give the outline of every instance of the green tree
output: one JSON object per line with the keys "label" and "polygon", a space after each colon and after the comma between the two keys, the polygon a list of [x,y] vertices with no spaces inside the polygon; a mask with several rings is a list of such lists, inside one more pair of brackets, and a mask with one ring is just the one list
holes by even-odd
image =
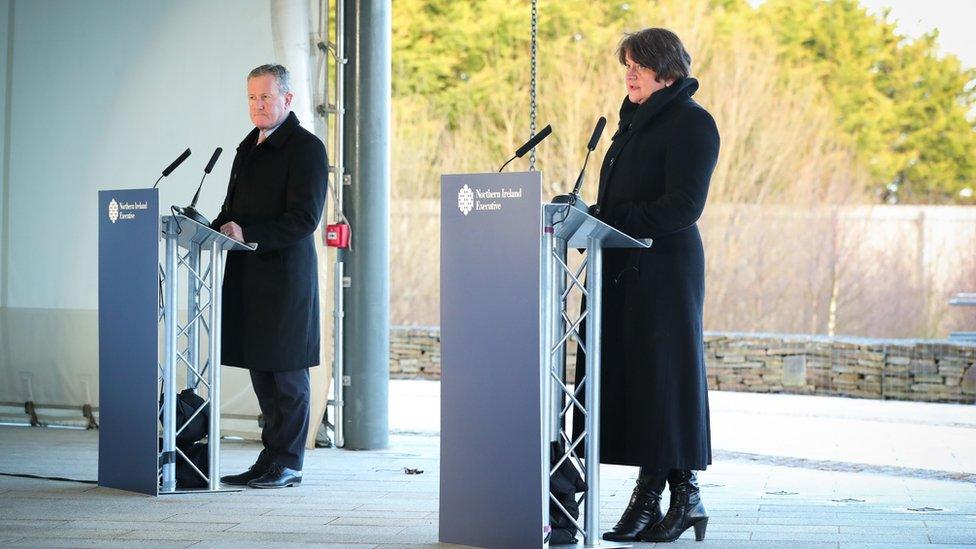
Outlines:
{"label": "green tree", "polygon": [[[524,86],[529,77],[531,11],[528,2],[521,0],[483,0],[467,2],[452,0],[397,0],[394,4],[394,59],[393,63],[394,91],[395,96],[423,95],[454,123],[459,115],[478,111],[495,96],[507,95]],[[596,47],[592,54],[603,60],[615,40],[619,39],[622,22],[629,14],[626,4],[585,0],[542,0],[539,9],[539,72],[560,70],[560,57],[569,45],[576,44],[577,51]]]}
{"label": "green tree", "polygon": [[[613,52],[623,33],[648,26],[674,27],[694,55],[693,74],[706,76],[699,98],[717,105],[734,99],[767,106],[766,117],[786,119],[804,106],[795,103],[798,88],[809,89],[808,109],[832,114],[837,146],[855,151],[857,164],[871,175],[873,189],[897,182],[901,200],[945,202],[957,199],[959,189],[976,185],[976,132],[971,114],[976,104],[975,71],[963,69],[956,57],[938,55],[936,33],[913,40],[900,36],[887,16],[872,16],[855,0],[767,0],[756,9],[747,0],[656,0],[636,2],[620,0],[540,0],[538,73],[540,123],[565,117],[567,110],[600,103],[600,113],[612,116],[616,111],[602,102],[619,102],[621,95]],[[530,42],[530,3],[525,0],[397,0],[394,5],[394,102],[406,112],[427,112],[428,120],[410,119],[414,132],[437,134],[436,141],[452,140],[458,146],[473,139],[497,158],[527,136]],[[754,106],[728,104],[723,136],[742,135],[740,157],[723,160],[734,165],[766,165],[768,153],[754,148],[776,124],[755,124],[743,130],[741,114]],[[751,169],[751,181],[729,181],[736,188],[787,188],[790,182],[774,176],[785,164],[781,160],[766,170]],[[838,176],[851,168],[846,160],[816,168]],[[777,94],[780,101],[767,101],[755,94]],[[739,201],[768,193],[735,194]],[[775,75],[779,86],[768,86],[769,75]],[[455,132],[467,124],[466,135]]]}
{"label": "green tree", "polygon": [[880,185],[897,183],[903,197],[912,201],[949,200],[976,180],[976,128],[969,116],[976,101],[973,88],[969,85],[976,76],[976,71],[962,69],[956,56],[938,56],[936,31],[911,41],[899,35],[886,12],[881,18],[871,15],[854,0],[769,0],[758,9],[779,43],[779,55],[790,65],[792,72],[806,72],[814,74],[831,96],[839,123]]}

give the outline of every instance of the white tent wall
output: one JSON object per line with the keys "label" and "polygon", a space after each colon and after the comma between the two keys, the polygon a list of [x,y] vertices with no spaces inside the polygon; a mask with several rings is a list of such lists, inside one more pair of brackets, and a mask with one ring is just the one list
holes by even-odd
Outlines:
{"label": "white tent wall", "polygon": [[[317,0],[271,0],[271,24],[276,60],[286,66],[290,72],[292,88],[295,93],[292,103],[292,110],[305,128],[317,134],[325,141],[325,129],[320,118],[314,117],[312,105],[316,98],[310,67],[317,63],[316,55],[311,48],[313,40],[322,40],[312,35],[312,3],[318,8],[322,7]],[[307,442],[308,448],[314,448],[318,425],[325,412],[332,374],[332,302],[329,296],[331,285],[330,269],[334,262],[334,257],[318,238],[320,318],[321,339],[320,352],[320,368],[311,368],[310,373],[311,394],[310,411],[310,426]],[[316,8],[316,18],[321,16]]]}
{"label": "white tent wall", "polygon": [[[234,149],[251,126],[247,114],[245,75],[256,65],[275,59],[270,0],[183,0],[164,2],[97,1],[83,2],[0,0],[0,84],[1,150],[9,152],[0,158],[0,216],[0,289],[0,404],[32,402],[50,406],[98,405],[97,294],[97,190],[151,186],[161,170],[187,146],[194,155],[160,185],[160,205],[188,203],[214,146],[226,151],[201,192],[200,211],[211,217],[217,213],[224,194]],[[253,417],[258,414],[246,371],[224,367],[223,413]],[[254,430],[253,420],[243,430]]]}
{"label": "white tent wall", "polygon": [[[10,0],[0,0],[0,308],[6,305],[5,289],[5,265],[4,258],[7,250],[4,226],[6,220],[5,199],[7,193],[6,174],[8,150],[7,149],[9,128],[7,124],[9,107],[8,100],[8,59],[9,43],[12,37],[12,26],[9,19],[11,4]],[[3,353],[3,340],[0,338],[0,357]]]}
{"label": "white tent wall", "polygon": [[[5,226],[7,218],[6,210],[7,180],[7,172],[9,151],[7,147],[10,128],[7,123],[9,107],[8,98],[8,63],[9,44],[12,38],[12,23],[9,18],[11,6],[11,0],[0,0],[0,372],[5,371],[5,366],[9,361],[5,327],[6,283],[6,263],[5,259],[8,249]],[[0,376],[0,388],[4,383],[4,378]]]}

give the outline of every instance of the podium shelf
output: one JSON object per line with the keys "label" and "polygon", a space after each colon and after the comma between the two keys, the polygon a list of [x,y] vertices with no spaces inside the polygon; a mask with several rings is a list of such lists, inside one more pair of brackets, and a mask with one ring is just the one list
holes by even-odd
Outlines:
{"label": "podium shelf", "polygon": [[545,230],[552,229],[554,237],[567,241],[568,246],[574,248],[587,248],[589,238],[595,238],[601,242],[603,248],[649,248],[652,243],[652,239],[636,239],[627,235],[598,219],[578,209],[567,204],[545,204],[544,208]]}
{"label": "podium shelf", "polygon": [[180,214],[162,217],[163,231],[160,236],[162,238],[169,223],[174,222],[177,228],[177,243],[180,248],[189,249],[195,244],[206,250],[213,242],[217,242],[221,251],[253,251],[257,249],[257,243],[241,243],[191,219]]}

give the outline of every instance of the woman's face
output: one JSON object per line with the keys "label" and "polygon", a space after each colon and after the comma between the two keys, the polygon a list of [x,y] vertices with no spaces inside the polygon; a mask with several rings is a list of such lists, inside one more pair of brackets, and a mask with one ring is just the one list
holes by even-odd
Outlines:
{"label": "woman's face", "polygon": [[640,104],[647,100],[654,92],[671,85],[674,81],[658,81],[657,75],[652,69],[643,66],[634,61],[631,57],[629,52],[625,52],[626,82],[627,92],[629,100],[634,103]]}

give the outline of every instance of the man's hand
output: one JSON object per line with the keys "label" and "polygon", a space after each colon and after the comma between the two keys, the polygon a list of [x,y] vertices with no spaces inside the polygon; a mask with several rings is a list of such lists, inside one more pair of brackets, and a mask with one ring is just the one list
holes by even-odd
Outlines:
{"label": "man's hand", "polygon": [[226,236],[235,240],[243,243],[243,234],[242,229],[239,225],[234,222],[228,222],[220,227],[220,232]]}

